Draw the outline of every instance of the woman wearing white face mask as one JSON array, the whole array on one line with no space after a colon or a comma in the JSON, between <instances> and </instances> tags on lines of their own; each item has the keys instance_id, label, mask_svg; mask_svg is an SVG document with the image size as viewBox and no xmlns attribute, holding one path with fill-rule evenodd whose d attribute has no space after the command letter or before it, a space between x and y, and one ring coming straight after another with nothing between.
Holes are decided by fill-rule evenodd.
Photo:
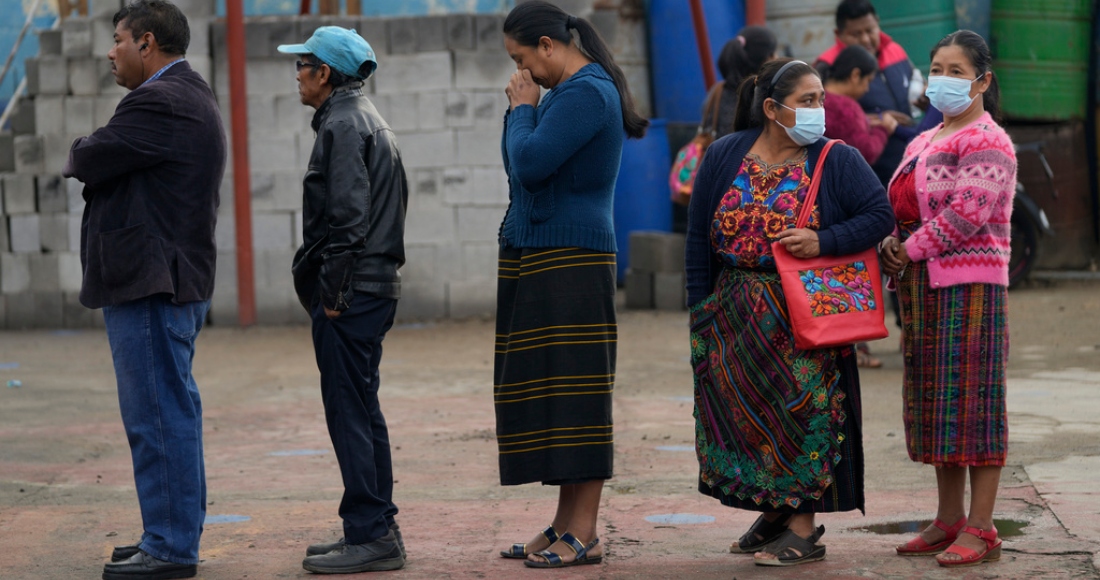
<instances>
[{"instance_id":1,"label":"woman wearing white face mask","mask_svg":"<svg viewBox=\"0 0 1100 580\"><path fill-rule=\"evenodd\" d=\"M989 48L978 34L963 30L948 35L934 47L927 94L932 104L944 113L944 123L914 138L890 184L889 196L899 223L894 235L885 240L880 251L885 274L895 276L903 320L905 361L904 388L906 441L910 459L935 466L938 491L937 519L916 538L896 548L900 556L936 555L941 566L966 566L1000 558L1001 544L992 520L1001 471L1007 456L1005 388L1008 342L1006 294L1010 248L1010 217L1015 189L1016 161L1011 139L996 122L998 94ZM964 504L967 475L972 489L969 510Z\"/></svg>"},{"instance_id":2,"label":"woman wearing white face mask","mask_svg":"<svg viewBox=\"0 0 1100 580\"><path fill-rule=\"evenodd\" d=\"M714 142L700 167L690 205L686 260L688 297L691 313L691 347L695 381L696 448L700 464L700 491L736 508L761 513L729 551L754 554L757 565L789 566L824 559L826 547L818 542L825 528L815 526L815 513L864 509L859 383L854 348L796 349L789 331L788 315L770 244L779 239L795 256L840 255L872 248L890 229L894 220L881 183L856 149L836 144L823 160L823 175L813 215L806 229L793 228L824 146L824 88L815 70L803 62L782 59L770 62L741 85L734 133Z\"/></svg>"}]
</instances>

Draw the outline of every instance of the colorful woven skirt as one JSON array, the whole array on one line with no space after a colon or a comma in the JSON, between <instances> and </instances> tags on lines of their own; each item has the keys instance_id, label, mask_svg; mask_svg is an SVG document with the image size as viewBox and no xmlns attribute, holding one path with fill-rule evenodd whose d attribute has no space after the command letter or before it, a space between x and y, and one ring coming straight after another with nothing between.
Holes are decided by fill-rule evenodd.
<instances>
[{"instance_id":1,"label":"colorful woven skirt","mask_svg":"<svg viewBox=\"0 0 1100 580\"><path fill-rule=\"evenodd\" d=\"M908 453L911 460L942 467L983 466L1005 466L1008 435L1006 408L1006 367L1008 354L1007 293L1004 286L985 284L967 284L934 289L930 285L925 262L911 262L897 282L904 336L904 421Z\"/></svg>"},{"instance_id":2,"label":"colorful woven skirt","mask_svg":"<svg viewBox=\"0 0 1100 580\"><path fill-rule=\"evenodd\" d=\"M800 513L864 510L864 495L860 392L853 347L805 350L796 349L791 335L785 299L777 273L726 268L719 278L715 293L691 309L691 348L695 379L696 446L700 469L700 492L717 498L727 505L745 510Z\"/></svg>"},{"instance_id":3,"label":"colorful woven skirt","mask_svg":"<svg viewBox=\"0 0 1100 580\"><path fill-rule=\"evenodd\" d=\"M611 478L613 461L612 395L615 369L617 332L614 301L615 289L615 255L577 248L501 250L499 263L496 349L494 375L494 391L501 484L512 485L536 482L559 485Z\"/></svg>"}]
</instances>

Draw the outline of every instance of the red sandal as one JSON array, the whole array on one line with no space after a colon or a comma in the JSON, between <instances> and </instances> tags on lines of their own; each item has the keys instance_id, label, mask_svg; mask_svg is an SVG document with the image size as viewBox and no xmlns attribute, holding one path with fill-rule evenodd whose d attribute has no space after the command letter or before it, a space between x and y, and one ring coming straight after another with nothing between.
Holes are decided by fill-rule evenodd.
<instances>
[{"instance_id":1,"label":"red sandal","mask_svg":"<svg viewBox=\"0 0 1100 580\"><path fill-rule=\"evenodd\" d=\"M986 550L980 553L968 548L953 543L943 554L954 554L961 557L957 560L946 560L936 557L939 565L945 567L963 567L976 565L988 561L995 561L1000 559L1002 550L1002 543L995 527L988 531L968 526L962 532L976 536L985 542Z\"/></svg>"},{"instance_id":2,"label":"red sandal","mask_svg":"<svg viewBox=\"0 0 1100 580\"><path fill-rule=\"evenodd\" d=\"M943 522L937 518L932 523L935 527L939 528L945 532L945 539L934 544L927 543L923 538L919 536L902 545L896 547L897 554L901 556L928 556L937 554L943 551L955 541L959 532L963 529L967 522L967 518L964 516L953 525L949 527Z\"/></svg>"}]
</instances>

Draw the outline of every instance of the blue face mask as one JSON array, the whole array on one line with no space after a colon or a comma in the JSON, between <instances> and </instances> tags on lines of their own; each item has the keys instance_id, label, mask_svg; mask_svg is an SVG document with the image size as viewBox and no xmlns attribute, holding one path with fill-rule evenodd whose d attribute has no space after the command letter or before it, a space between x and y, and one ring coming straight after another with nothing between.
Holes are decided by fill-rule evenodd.
<instances>
[{"instance_id":1,"label":"blue face mask","mask_svg":"<svg viewBox=\"0 0 1100 580\"><path fill-rule=\"evenodd\" d=\"M823 107L813 108L801 108L793 109L776 101L780 106L795 112L796 118L795 125L791 127L783 126L776 118L776 123L783 127L791 139L800 146L804 147L814 143L824 135L825 129L825 111Z\"/></svg>"},{"instance_id":2,"label":"blue face mask","mask_svg":"<svg viewBox=\"0 0 1100 580\"><path fill-rule=\"evenodd\" d=\"M960 114L968 109L974 100L969 94L971 89L972 83L981 78L970 80L941 75L929 76L926 93L931 105L946 115L953 117Z\"/></svg>"}]
</instances>

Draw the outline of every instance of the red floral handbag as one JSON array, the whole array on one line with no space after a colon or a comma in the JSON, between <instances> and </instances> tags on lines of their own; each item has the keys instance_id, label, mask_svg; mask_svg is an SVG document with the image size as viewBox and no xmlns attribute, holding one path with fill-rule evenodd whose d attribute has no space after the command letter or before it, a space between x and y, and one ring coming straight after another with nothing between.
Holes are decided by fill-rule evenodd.
<instances>
[{"instance_id":1,"label":"red floral handbag","mask_svg":"<svg viewBox=\"0 0 1100 580\"><path fill-rule=\"evenodd\" d=\"M820 256L806 259L793 257L780 242L772 242L772 249L788 308L791 328L797 348L804 350L839 346L859 342L884 338L889 335L884 322L882 278L876 248L842 256ZM811 184L796 223L796 228L804 228L809 219L819 190L826 155L834 144L843 141L831 140L825 145L813 174Z\"/></svg>"}]
</instances>

